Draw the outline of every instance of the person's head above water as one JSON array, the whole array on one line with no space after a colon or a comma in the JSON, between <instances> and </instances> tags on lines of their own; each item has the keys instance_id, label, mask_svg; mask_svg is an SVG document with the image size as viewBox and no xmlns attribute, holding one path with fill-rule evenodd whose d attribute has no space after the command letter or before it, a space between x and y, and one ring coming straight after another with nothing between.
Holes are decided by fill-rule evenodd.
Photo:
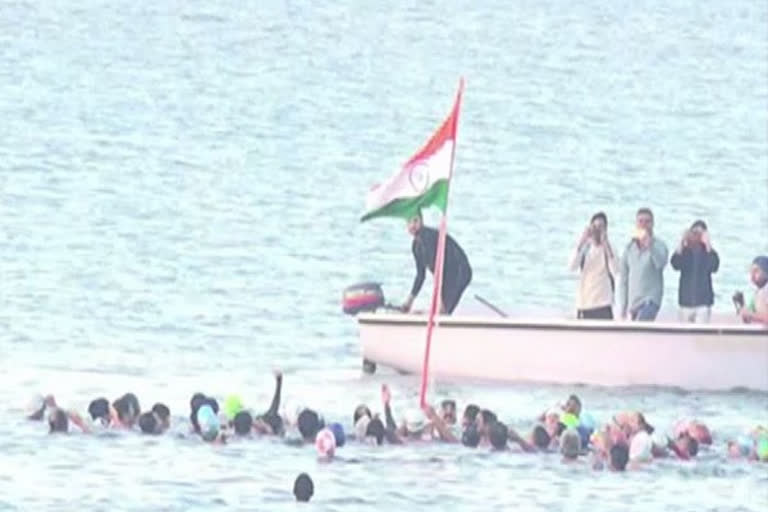
<instances>
[{"instance_id":1,"label":"person's head above water","mask_svg":"<svg viewBox=\"0 0 768 512\"><path fill-rule=\"evenodd\" d=\"M170 428L170 411L169 407L162 403L157 403L152 406L152 411L160 423L162 429L164 430Z\"/></svg>"},{"instance_id":2,"label":"person's head above water","mask_svg":"<svg viewBox=\"0 0 768 512\"><path fill-rule=\"evenodd\" d=\"M407 220L407 228L409 233L414 236L420 231L423 226L423 219L422 212L419 210Z\"/></svg>"},{"instance_id":3,"label":"person's head above water","mask_svg":"<svg viewBox=\"0 0 768 512\"><path fill-rule=\"evenodd\" d=\"M574 394L571 394L565 404L564 410L566 413L570 413L577 417L581 415L582 405L579 397Z\"/></svg>"},{"instance_id":4,"label":"person's head above water","mask_svg":"<svg viewBox=\"0 0 768 512\"><path fill-rule=\"evenodd\" d=\"M444 422L449 425L454 425L457 421L457 413L456 402L450 399L442 400L441 407L441 416Z\"/></svg>"},{"instance_id":5,"label":"person's head above water","mask_svg":"<svg viewBox=\"0 0 768 512\"><path fill-rule=\"evenodd\" d=\"M465 428L470 425L475 423L477 416L480 411L480 407L474 404L470 404L465 407L462 419L462 426Z\"/></svg>"},{"instance_id":6,"label":"person's head above water","mask_svg":"<svg viewBox=\"0 0 768 512\"><path fill-rule=\"evenodd\" d=\"M366 416L370 419L372 419L372 414L369 408L366 405L362 404L356 407L353 413L353 425L356 425L361 417Z\"/></svg>"},{"instance_id":7,"label":"person's head above water","mask_svg":"<svg viewBox=\"0 0 768 512\"><path fill-rule=\"evenodd\" d=\"M140 406L137 397L132 393L127 393L122 396L113 402L113 406L117 413L120 422L128 426L132 426L136 421L140 413Z\"/></svg>"},{"instance_id":8,"label":"person's head above water","mask_svg":"<svg viewBox=\"0 0 768 512\"><path fill-rule=\"evenodd\" d=\"M218 437L220 430L220 422L218 416L207 402L198 409L196 416L200 429L200 434L205 441L214 441Z\"/></svg>"},{"instance_id":9,"label":"person's head above water","mask_svg":"<svg viewBox=\"0 0 768 512\"><path fill-rule=\"evenodd\" d=\"M316 411L310 409L303 409L300 413L297 420L299 432L304 440L310 442L314 442L316 435L324 427Z\"/></svg>"},{"instance_id":10,"label":"person's head above water","mask_svg":"<svg viewBox=\"0 0 768 512\"><path fill-rule=\"evenodd\" d=\"M150 411L151 412L146 412L140 415L138 421L139 426L142 433L147 434L156 435L161 433L162 427L158 419L154 413Z\"/></svg>"},{"instance_id":11,"label":"person's head above water","mask_svg":"<svg viewBox=\"0 0 768 512\"><path fill-rule=\"evenodd\" d=\"M344 446L346 441L346 436L343 427L340 423L330 423L329 428L334 435L336 447L340 448Z\"/></svg>"},{"instance_id":12,"label":"person's head above water","mask_svg":"<svg viewBox=\"0 0 768 512\"><path fill-rule=\"evenodd\" d=\"M67 413L63 410L59 408L55 408L50 414L48 418L49 429L49 433L68 433L69 419Z\"/></svg>"},{"instance_id":13,"label":"person's head above water","mask_svg":"<svg viewBox=\"0 0 768 512\"><path fill-rule=\"evenodd\" d=\"M301 473L295 480L293 488L293 493L297 501L302 502L309 502L314 493L314 485L312 480L307 473Z\"/></svg>"},{"instance_id":14,"label":"person's head above water","mask_svg":"<svg viewBox=\"0 0 768 512\"><path fill-rule=\"evenodd\" d=\"M253 418L251 414L247 411L239 411L234 417L233 422L234 430L237 435L244 436L248 435L251 433L253 426Z\"/></svg>"},{"instance_id":15,"label":"person's head above water","mask_svg":"<svg viewBox=\"0 0 768 512\"><path fill-rule=\"evenodd\" d=\"M581 438L577 430L572 428L568 428L563 433L561 437L561 453L565 459L571 460L575 460L578 456L581 450Z\"/></svg>"},{"instance_id":16,"label":"person's head above water","mask_svg":"<svg viewBox=\"0 0 768 512\"><path fill-rule=\"evenodd\" d=\"M110 419L110 405L107 399L102 397L103 398L98 398L90 402L88 409L89 414L93 421L101 420L103 424L104 423L108 423Z\"/></svg>"},{"instance_id":17,"label":"person's head above water","mask_svg":"<svg viewBox=\"0 0 768 512\"><path fill-rule=\"evenodd\" d=\"M489 425L489 441L494 450L502 450L506 449L509 432L507 427L503 422L496 421Z\"/></svg>"}]
</instances>

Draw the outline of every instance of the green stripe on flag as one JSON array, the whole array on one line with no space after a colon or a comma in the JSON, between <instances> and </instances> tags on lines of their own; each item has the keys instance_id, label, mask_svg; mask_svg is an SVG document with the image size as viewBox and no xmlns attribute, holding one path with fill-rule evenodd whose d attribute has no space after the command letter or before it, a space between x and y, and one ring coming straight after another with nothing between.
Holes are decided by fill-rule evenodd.
<instances>
[{"instance_id":1,"label":"green stripe on flag","mask_svg":"<svg viewBox=\"0 0 768 512\"><path fill-rule=\"evenodd\" d=\"M443 212L445 212L447 200L449 184L448 179L441 179L434 182L430 189L420 196L396 199L382 207L362 215L361 223L378 217L393 217L405 219L412 218L419 211L434 205Z\"/></svg>"}]
</instances>

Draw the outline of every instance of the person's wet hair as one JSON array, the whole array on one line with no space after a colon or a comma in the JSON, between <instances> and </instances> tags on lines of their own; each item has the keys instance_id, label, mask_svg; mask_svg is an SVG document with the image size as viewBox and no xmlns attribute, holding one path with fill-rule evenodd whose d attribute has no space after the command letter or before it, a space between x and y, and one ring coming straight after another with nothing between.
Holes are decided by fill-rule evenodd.
<instances>
[{"instance_id":1,"label":"person's wet hair","mask_svg":"<svg viewBox=\"0 0 768 512\"><path fill-rule=\"evenodd\" d=\"M140 411L139 403L137 397L132 393L127 393L113 402L113 406L117 412L119 420L124 423L128 423L135 419L139 415Z\"/></svg>"},{"instance_id":2,"label":"person's wet hair","mask_svg":"<svg viewBox=\"0 0 768 512\"><path fill-rule=\"evenodd\" d=\"M590 223L591 223L598 219L602 219L605 225L607 226L608 224L607 215L602 211L595 213L591 218Z\"/></svg>"},{"instance_id":3,"label":"person's wet hair","mask_svg":"<svg viewBox=\"0 0 768 512\"><path fill-rule=\"evenodd\" d=\"M139 426L142 433L154 435L159 433L159 425L154 413L150 411L151 412L146 412L140 415L138 421Z\"/></svg>"},{"instance_id":4,"label":"person's wet hair","mask_svg":"<svg viewBox=\"0 0 768 512\"><path fill-rule=\"evenodd\" d=\"M50 415L48 419L50 433L68 433L69 420L68 416L65 411L59 409L55 409Z\"/></svg>"},{"instance_id":5,"label":"person's wet hair","mask_svg":"<svg viewBox=\"0 0 768 512\"><path fill-rule=\"evenodd\" d=\"M199 392L193 394L190 400L190 410L194 410L198 408L205 401L206 397L203 393Z\"/></svg>"},{"instance_id":6,"label":"person's wet hair","mask_svg":"<svg viewBox=\"0 0 768 512\"><path fill-rule=\"evenodd\" d=\"M369 408L366 405L362 404L356 407L353 414L353 425L357 424L358 420L362 417L367 416L372 419L372 414Z\"/></svg>"},{"instance_id":7,"label":"person's wet hair","mask_svg":"<svg viewBox=\"0 0 768 512\"><path fill-rule=\"evenodd\" d=\"M138 416L141 410L139 402L137 396L131 392L124 394L124 396L129 405L132 410L133 416Z\"/></svg>"},{"instance_id":8,"label":"person's wet hair","mask_svg":"<svg viewBox=\"0 0 768 512\"><path fill-rule=\"evenodd\" d=\"M385 434L385 428L383 422L378 418L373 418L368 424L366 429L365 436L368 437L374 437L377 445L382 445L384 440Z\"/></svg>"},{"instance_id":9,"label":"person's wet hair","mask_svg":"<svg viewBox=\"0 0 768 512\"><path fill-rule=\"evenodd\" d=\"M487 409L484 409L479 412L482 417L484 425L490 425L493 423L498 421L497 415L493 412Z\"/></svg>"},{"instance_id":10,"label":"person's wet hair","mask_svg":"<svg viewBox=\"0 0 768 512\"><path fill-rule=\"evenodd\" d=\"M441 402L441 408L445 409L448 408L453 409L451 410L456 411L456 404L455 400L450 399L446 399Z\"/></svg>"},{"instance_id":11,"label":"person's wet hair","mask_svg":"<svg viewBox=\"0 0 768 512\"><path fill-rule=\"evenodd\" d=\"M253 419L251 414L247 411L239 411L235 416L233 420L234 428L236 434L243 436L250 434L253 426Z\"/></svg>"},{"instance_id":12,"label":"person's wet hair","mask_svg":"<svg viewBox=\"0 0 768 512\"><path fill-rule=\"evenodd\" d=\"M480 442L480 437L479 433L475 424L471 424L463 432L461 441L464 446L471 448L477 448Z\"/></svg>"},{"instance_id":13,"label":"person's wet hair","mask_svg":"<svg viewBox=\"0 0 768 512\"><path fill-rule=\"evenodd\" d=\"M618 471L625 471L629 458L629 447L624 443L613 444L610 450L610 459L612 468Z\"/></svg>"},{"instance_id":14,"label":"person's wet hair","mask_svg":"<svg viewBox=\"0 0 768 512\"><path fill-rule=\"evenodd\" d=\"M640 428L646 432L650 435L655 431L654 427L647 423L646 419L642 413L638 413L638 420Z\"/></svg>"},{"instance_id":15,"label":"person's wet hair","mask_svg":"<svg viewBox=\"0 0 768 512\"><path fill-rule=\"evenodd\" d=\"M297 501L302 502L309 502L314 493L314 485L312 480L307 473L302 473L295 480L293 489L293 493Z\"/></svg>"},{"instance_id":16,"label":"person's wet hair","mask_svg":"<svg viewBox=\"0 0 768 512\"><path fill-rule=\"evenodd\" d=\"M215 398L210 397L206 397L205 404L209 405L215 414L218 414L220 410L218 402Z\"/></svg>"},{"instance_id":17,"label":"person's wet hair","mask_svg":"<svg viewBox=\"0 0 768 512\"><path fill-rule=\"evenodd\" d=\"M545 427L542 425L537 425L533 431L533 440L534 444L538 449L543 450L547 450L551 443L551 438Z\"/></svg>"},{"instance_id":18,"label":"person's wet hair","mask_svg":"<svg viewBox=\"0 0 768 512\"><path fill-rule=\"evenodd\" d=\"M480 410L479 406L472 404L466 406L464 410L463 417L468 423L473 423L476 419L477 415L479 414Z\"/></svg>"},{"instance_id":19,"label":"person's wet hair","mask_svg":"<svg viewBox=\"0 0 768 512\"><path fill-rule=\"evenodd\" d=\"M269 425L274 435L281 436L284 434L284 426L282 418L277 414L266 414L261 417L261 420L268 425Z\"/></svg>"},{"instance_id":20,"label":"person's wet hair","mask_svg":"<svg viewBox=\"0 0 768 512\"><path fill-rule=\"evenodd\" d=\"M169 407L161 403L157 403L153 405L151 411L162 421L168 421L170 415L170 411Z\"/></svg>"},{"instance_id":21,"label":"person's wet hair","mask_svg":"<svg viewBox=\"0 0 768 512\"><path fill-rule=\"evenodd\" d=\"M88 412L91 417L93 421L100 419L109 420L110 414L110 408L109 403L107 399L102 397L91 401L88 407Z\"/></svg>"},{"instance_id":22,"label":"person's wet hair","mask_svg":"<svg viewBox=\"0 0 768 512\"><path fill-rule=\"evenodd\" d=\"M489 440L492 447L496 450L502 450L506 449L509 432L507 427L503 422L496 421L489 426Z\"/></svg>"},{"instance_id":23,"label":"person's wet hair","mask_svg":"<svg viewBox=\"0 0 768 512\"><path fill-rule=\"evenodd\" d=\"M321 429L322 427L318 414L314 410L308 409L303 409L298 417L298 428L302 438L308 441L314 441L317 434Z\"/></svg>"}]
</instances>

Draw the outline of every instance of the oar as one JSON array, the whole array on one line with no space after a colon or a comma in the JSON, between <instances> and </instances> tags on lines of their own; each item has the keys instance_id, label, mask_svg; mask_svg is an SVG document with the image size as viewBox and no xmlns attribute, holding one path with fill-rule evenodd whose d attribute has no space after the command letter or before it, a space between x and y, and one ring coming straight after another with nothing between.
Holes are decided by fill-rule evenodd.
<instances>
[{"instance_id":1,"label":"oar","mask_svg":"<svg viewBox=\"0 0 768 512\"><path fill-rule=\"evenodd\" d=\"M474 297L480 302L484 305L498 314L502 317L507 318L508 316L506 313L479 295L475 294Z\"/></svg>"}]
</instances>

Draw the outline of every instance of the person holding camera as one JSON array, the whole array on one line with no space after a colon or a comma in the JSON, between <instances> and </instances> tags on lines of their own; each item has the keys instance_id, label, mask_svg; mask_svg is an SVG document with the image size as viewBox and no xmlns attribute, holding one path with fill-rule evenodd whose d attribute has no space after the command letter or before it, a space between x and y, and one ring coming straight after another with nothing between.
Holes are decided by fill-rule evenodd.
<instances>
[{"instance_id":1,"label":"person holding camera","mask_svg":"<svg viewBox=\"0 0 768 512\"><path fill-rule=\"evenodd\" d=\"M626 319L628 315L633 321L654 321L660 309L663 297L663 272L668 260L668 250L666 244L654 235L654 216L650 208L640 208L636 215L636 228L633 235L622 256L620 272L620 295L621 318Z\"/></svg>"},{"instance_id":2,"label":"person holding camera","mask_svg":"<svg viewBox=\"0 0 768 512\"><path fill-rule=\"evenodd\" d=\"M580 272L580 280L577 295L577 317L581 319L613 319L614 279L618 265L617 259L607 236L607 216L601 211L592 216L589 224L583 233L571 257L569 266L571 270Z\"/></svg>"},{"instance_id":3,"label":"person holding camera","mask_svg":"<svg viewBox=\"0 0 768 512\"><path fill-rule=\"evenodd\" d=\"M750 277L753 283L757 288L752 303L748 306L745 305L743 293L738 291L733 297L733 300L739 315L745 323L762 323L768 326L768 256L759 256L754 259L750 272Z\"/></svg>"},{"instance_id":4,"label":"person holding camera","mask_svg":"<svg viewBox=\"0 0 768 512\"><path fill-rule=\"evenodd\" d=\"M680 243L671 258L671 267L680 272L679 288L678 292L679 314L681 321L692 323L708 323L711 315L711 308L714 302L714 295L712 283L712 274L717 272L719 267L719 257L717 252L713 249L706 223L702 220L697 220L683 233Z\"/></svg>"}]
</instances>

